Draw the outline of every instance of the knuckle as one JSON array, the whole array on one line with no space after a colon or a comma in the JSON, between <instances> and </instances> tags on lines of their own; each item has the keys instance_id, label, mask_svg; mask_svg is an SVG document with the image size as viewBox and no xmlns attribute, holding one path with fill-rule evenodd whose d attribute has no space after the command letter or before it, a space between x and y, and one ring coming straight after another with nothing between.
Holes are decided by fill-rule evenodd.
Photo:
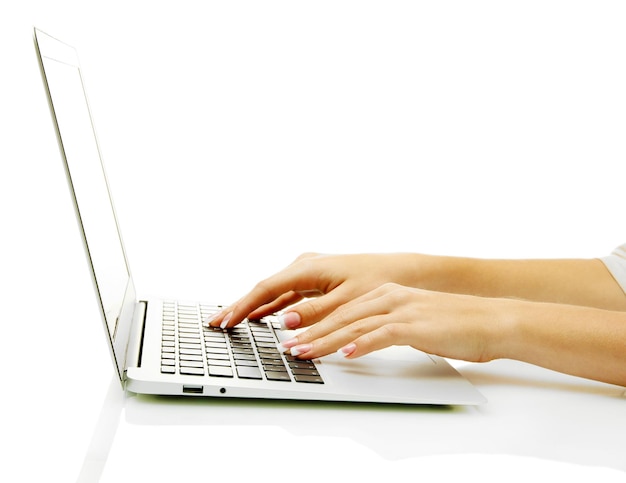
<instances>
[{"instance_id":1,"label":"knuckle","mask_svg":"<svg viewBox=\"0 0 626 483\"><path fill-rule=\"evenodd\" d=\"M376 340L375 336L371 333L368 333L361 336L357 339L358 343L358 346L362 349L369 350L376 345Z\"/></svg>"},{"instance_id":2,"label":"knuckle","mask_svg":"<svg viewBox=\"0 0 626 483\"><path fill-rule=\"evenodd\" d=\"M393 282L387 282L380 287L380 291L383 296L395 296L407 289L405 287Z\"/></svg>"},{"instance_id":3,"label":"knuckle","mask_svg":"<svg viewBox=\"0 0 626 483\"><path fill-rule=\"evenodd\" d=\"M292 270L301 277L305 277L308 273L309 275L314 270L315 258L310 256L302 256L295 260L292 266Z\"/></svg>"},{"instance_id":4,"label":"knuckle","mask_svg":"<svg viewBox=\"0 0 626 483\"><path fill-rule=\"evenodd\" d=\"M295 261L296 262L303 260L304 260L318 256L318 253L314 252L304 252L297 257Z\"/></svg>"},{"instance_id":5,"label":"knuckle","mask_svg":"<svg viewBox=\"0 0 626 483\"><path fill-rule=\"evenodd\" d=\"M304 320L311 322L319 320L324 314L324 307L322 303L317 299L312 299L304 304L302 304L298 307L298 311Z\"/></svg>"},{"instance_id":6,"label":"knuckle","mask_svg":"<svg viewBox=\"0 0 626 483\"><path fill-rule=\"evenodd\" d=\"M387 282L381 285L381 290L384 292L388 293L392 292L396 290L401 286L396 283L392 282Z\"/></svg>"},{"instance_id":7,"label":"knuckle","mask_svg":"<svg viewBox=\"0 0 626 483\"><path fill-rule=\"evenodd\" d=\"M359 328L361 325L361 321L355 319L350 309L341 307L333 311L325 322L329 327L333 327L335 331L339 328L345 328L349 327L349 331L352 333L359 331L360 334Z\"/></svg>"},{"instance_id":8,"label":"knuckle","mask_svg":"<svg viewBox=\"0 0 626 483\"><path fill-rule=\"evenodd\" d=\"M264 301L267 301L273 298L273 294L272 285L268 278L257 283L255 287L254 286L254 291L257 292Z\"/></svg>"},{"instance_id":9,"label":"knuckle","mask_svg":"<svg viewBox=\"0 0 626 483\"><path fill-rule=\"evenodd\" d=\"M392 341L398 340L400 335L401 329L399 324L391 323L382 326L379 330L381 335L383 339L388 340L394 340Z\"/></svg>"},{"instance_id":10,"label":"knuckle","mask_svg":"<svg viewBox=\"0 0 626 483\"><path fill-rule=\"evenodd\" d=\"M377 349L392 345L399 345L402 341L402 332L399 324L390 323L381 326L373 330L369 330L358 337L359 346L368 351Z\"/></svg>"},{"instance_id":11,"label":"knuckle","mask_svg":"<svg viewBox=\"0 0 626 483\"><path fill-rule=\"evenodd\" d=\"M358 320L353 322L350 326L350 330L354 333L354 335L358 337L365 336L371 333L371 330L366 320Z\"/></svg>"},{"instance_id":12,"label":"knuckle","mask_svg":"<svg viewBox=\"0 0 626 483\"><path fill-rule=\"evenodd\" d=\"M386 297L388 297L390 302L395 306L405 304L410 298L412 294L411 290L409 288L395 284L394 286L389 288L386 293Z\"/></svg>"},{"instance_id":13,"label":"knuckle","mask_svg":"<svg viewBox=\"0 0 626 483\"><path fill-rule=\"evenodd\" d=\"M346 326L349 322L346 315L346 311L343 309L338 309L332 314L330 319L331 319L332 324L337 326L342 327Z\"/></svg>"}]
</instances>

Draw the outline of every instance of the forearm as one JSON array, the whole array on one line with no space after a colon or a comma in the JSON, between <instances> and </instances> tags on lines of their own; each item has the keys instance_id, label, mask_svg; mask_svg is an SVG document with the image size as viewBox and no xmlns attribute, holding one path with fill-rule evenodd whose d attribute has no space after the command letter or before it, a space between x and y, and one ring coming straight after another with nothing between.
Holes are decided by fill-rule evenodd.
<instances>
[{"instance_id":1,"label":"forearm","mask_svg":"<svg viewBox=\"0 0 626 483\"><path fill-rule=\"evenodd\" d=\"M491 347L494 351L488 358L508 358L523 361L565 373L615 384L626 386L626 312L614 311L585 307L557 304L499 300L502 305L502 316L499 322L492 327Z\"/></svg>"},{"instance_id":2,"label":"forearm","mask_svg":"<svg viewBox=\"0 0 626 483\"><path fill-rule=\"evenodd\" d=\"M626 310L626 295L610 274L602 262L596 259L530 260L498 260L420 255L410 255L406 262L414 276L408 283L412 286L437 291L475 295L487 297L514 298L537 301L589 306L613 310Z\"/></svg>"}]
</instances>

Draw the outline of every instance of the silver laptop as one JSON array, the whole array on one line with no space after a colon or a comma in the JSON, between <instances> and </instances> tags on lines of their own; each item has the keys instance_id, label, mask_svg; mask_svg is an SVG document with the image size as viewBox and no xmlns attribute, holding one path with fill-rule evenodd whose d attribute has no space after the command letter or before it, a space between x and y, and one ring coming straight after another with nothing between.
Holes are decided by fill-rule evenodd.
<instances>
[{"instance_id":1,"label":"silver laptop","mask_svg":"<svg viewBox=\"0 0 626 483\"><path fill-rule=\"evenodd\" d=\"M77 55L74 48L35 28L35 43L63 158L101 310L101 316L113 360L122 385L132 392L144 394L341 401L444 405L477 404L484 402L484 397L445 360L410 349L394 347L352 361L335 354L313 361L297 360L281 351L280 341L291 336L282 332L274 317L245 322L230 330L212 329L203 326L202 321L219 309L219 305L183 302L169 299L138 300L116 217L84 89Z\"/></svg>"}]
</instances>

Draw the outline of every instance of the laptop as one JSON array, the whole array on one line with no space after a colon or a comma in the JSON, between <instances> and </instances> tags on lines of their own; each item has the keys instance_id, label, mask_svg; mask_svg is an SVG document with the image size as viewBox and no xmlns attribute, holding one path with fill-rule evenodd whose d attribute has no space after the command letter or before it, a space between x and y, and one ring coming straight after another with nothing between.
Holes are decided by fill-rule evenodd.
<instances>
[{"instance_id":1,"label":"laptop","mask_svg":"<svg viewBox=\"0 0 626 483\"><path fill-rule=\"evenodd\" d=\"M439 405L473 405L485 402L485 398L444 359L407 348L393 347L350 361L336 354L310 361L293 358L282 350L279 343L292 335L282 330L275 317L247 321L229 330L207 328L201 322L220 309L220 304L188 302L169 299L138 299L116 216L83 83L77 54L74 48L35 28L35 44L63 159L100 308L100 315L115 368L124 389L139 394L203 396L221 398L247 398ZM96 320L99 314L88 314Z\"/></svg>"}]
</instances>

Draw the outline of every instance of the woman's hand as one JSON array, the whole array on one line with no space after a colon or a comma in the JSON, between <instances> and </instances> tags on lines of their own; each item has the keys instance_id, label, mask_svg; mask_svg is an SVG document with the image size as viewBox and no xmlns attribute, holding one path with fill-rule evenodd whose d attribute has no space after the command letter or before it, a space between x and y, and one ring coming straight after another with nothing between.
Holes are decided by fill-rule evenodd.
<instances>
[{"instance_id":1,"label":"woman's hand","mask_svg":"<svg viewBox=\"0 0 626 483\"><path fill-rule=\"evenodd\" d=\"M393 345L407 345L430 354L473 362L484 362L499 358L515 359L570 374L626 386L626 313L590 307L502 298L492 298L424 290L388 283L339 307L323 320L282 344L294 355L307 359L316 358L337 351L349 358L359 357L373 351Z\"/></svg>"},{"instance_id":2,"label":"woman's hand","mask_svg":"<svg viewBox=\"0 0 626 483\"><path fill-rule=\"evenodd\" d=\"M280 311L306 298L311 299L299 304L281 318L284 328L291 329L309 326L318 322L346 303L388 282L409 283L418 271L414 268L419 262L415 255L403 254L327 255L309 253L300 256L290 265L280 272L258 283L251 292L206 322L213 327L231 327L239 323L247 317L254 319Z\"/></svg>"},{"instance_id":3,"label":"woman's hand","mask_svg":"<svg viewBox=\"0 0 626 483\"><path fill-rule=\"evenodd\" d=\"M425 352L451 358L479 362L491 360L496 356L497 334L501 333L509 306L517 302L500 299L494 299L429 291L387 283L339 307L335 311L313 326L296 337L283 343L293 355L308 359L320 357L337 351L349 358L357 357L393 345L408 345Z\"/></svg>"}]
</instances>

